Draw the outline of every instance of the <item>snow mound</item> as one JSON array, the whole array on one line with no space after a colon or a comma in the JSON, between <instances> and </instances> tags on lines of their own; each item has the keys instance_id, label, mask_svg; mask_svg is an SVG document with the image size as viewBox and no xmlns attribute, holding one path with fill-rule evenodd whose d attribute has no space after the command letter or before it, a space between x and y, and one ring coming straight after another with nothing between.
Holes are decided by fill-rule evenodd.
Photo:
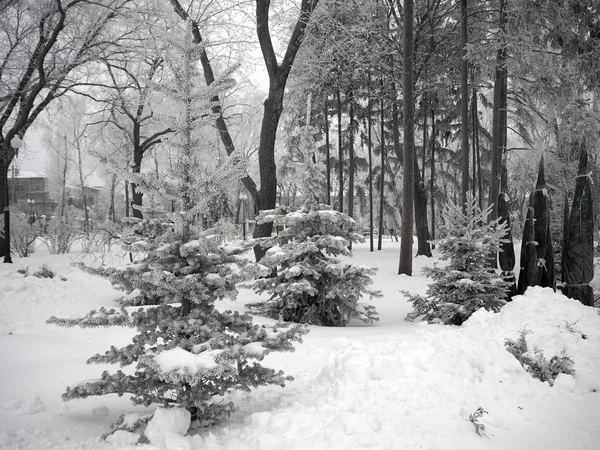
<instances>
[{"instance_id":1,"label":"snow mound","mask_svg":"<svg viewBox=\"0 0 600 450\"><path fill-rule=\"evenodd\" d=\"M45 412L47 408L45 404L41 399L39 394L36 393L31 401L27 404L22 413L23 414L31 415L40 413Z\"/></svg>"},{"instance_id":2,"label":"snow mound","mask_svg":"<svg viewBox=\"0 0 600 450\"><path fill-rule=\"evenodd\" d=\"M134 433L123 430L116 430L112 435L107 436L106 441L112 444L119 445L132 445L137 443L140 437L139 433Z\"/></svg>"},{"instance_id":3,"label":"snow mound","mask_svg":"<svg viewBox=\"0 0 600 450\"><path fill-rule=\"evenodd\" d=\"M163 408L157 408L152 419L149 422L144 432L150 443L160 448L174 449L179 448L183 450L189 449L190 447L183 437L189 429L191 418L190 412L181 408L173 408L169 409Z\"/></svg>"},{"instance_id":4,"label":"snow mound","mask_svg":"<svg viewBox=\"0 0 600 450\"><path fill-rule=\"evenodd\" d=\"M549 289L532 288L523 296L518 296L497 314L480 310L461 327L420 324L417 339L399 340L396 335L366 343L341 337L332 342L330 360L313 379L298 380L280 394L277 400L260 399L258 393L252 395L250 401L273 405L266 411L247 411L244 426L217 437L224 448L315 448L339 449L375 448L382 449L401 448L458 449L470 448L521 449L539 448L554 449L576 448L593 450L597 448L599 432L600 398L593 390L600 378L600 354L600 317L596 311ZM548 358L565 349L575 362L576 376L560 375L554 388L531 377L505 348L505 338L516 338L525 325L530 331L528 341L542 350ZM486 439L478 436L468 417L481 406L487 413L478 421L485 426Z\"/></svg>"}]
</instances>

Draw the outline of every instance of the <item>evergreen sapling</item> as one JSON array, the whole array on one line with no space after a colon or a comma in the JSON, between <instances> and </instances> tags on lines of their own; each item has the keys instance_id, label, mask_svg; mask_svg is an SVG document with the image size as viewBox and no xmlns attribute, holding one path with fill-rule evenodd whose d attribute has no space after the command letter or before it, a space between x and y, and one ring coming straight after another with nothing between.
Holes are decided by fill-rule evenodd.
<instances>
[{"instance_id":1,"label":"evergreen sapling","mask_svg":"<svg viewBox=\"0 0 600 450\"><path fill-rule=\"evenodd\" d=\"M193 70L197 47L184 50L182 66L173 70L176 83L172 94L183 103L179 115L172 121L173 133L168 142L178 154L177 163L168 177L136 175L135 182L146 192L157 193L166 200L178 200L182 209L167 220L161 219L145 220L135 225L133 239L124 249L143 255L141 259L121 268L79 266L85 271L109 279L115 287L128 293L138 290L140 296L150 297L157 302L157 306L92 311L83 317L63 319L52 317L48 322L63 326L97 327L102 326L126 326L138 330L132 342L121 348L114 346L104 353L91 357L87 363L116 364L134 369L102 373L101 378L68 387L62 397L66 400L107 394L130 395L134 404L186 408L197 425L210 425L229 415L234 407L226 395L233 390L248 391L252 388L264 385L283 385L292 377L258 364L271 351L293 351L292 341L300 341L305 329L298 326L276 324L271 326L253 325L250 315L229 311L219 312L215 307L216 300L237 295L236 285L243 277L243 269L251 264L240 255L250 247L243 243L223 244L218 234L202 228L201 218L218 187L239 177L242 171L240 159L232 158L209 177L198 156L198 142L194 136L198 128L210 121L209 102L215 92L214 87L198 89L193 82L198 76ZM132 422L122 417L115 427L130 430L150 420L147 416Z\"/></svg>"},{"instance_id":2,"label":"evergreen sapling","mask_svg":"<svg viewBox=\"0 0 600 450\"><path fill-rule=\"evenodd\" d=\"M320 181L321 174L313 161L308 142L309 127L307 127L303 147L303 161L298 164L297 172L301 177L305 202L297 211L288 212L283 207L272 210L261 211L257 219L259 223L274 221L283 225L283 230L278 235L266 239L261 244L269 249L259 262L272 272L273 276L256 280L251 287L258 293L268 293L271 297L266 301L246 305L252 312L285 321L328 326L345 326L353 317L368 323L378 319L374 306L358 301L365 293L372 298L382 295L369 287L376 269L340 261L339 256L352 256L348 245L365 240L361 235L353 231L356 225L353 219L343 213L334 210L328 205L319 203L318 195L323 185Z\"/></svg>"},{"instance_id":3,"label":"evergreen sapling","mask_svg":"<svg viewBox=\"0 0 600 450\"><path fill-rule=\"evenodd\" d=\"M411 321L420 318L431 323L438 323L460 325L481 307L496 312L505 304L510 284L489 267L489 257L499 251L506 234L506 224L498 220L487 222L491 206L482 212L478 207L475 199L469 198L463 212L460 206L450 202L443 213L444 224L440 227L443 237L435 242L442 260L449 260L449 264L443 267L423 268L424 274L433 279L425 297L404 291L413 305L414 310L407 315L406 319Z\"/></svg>"}]
</instances>

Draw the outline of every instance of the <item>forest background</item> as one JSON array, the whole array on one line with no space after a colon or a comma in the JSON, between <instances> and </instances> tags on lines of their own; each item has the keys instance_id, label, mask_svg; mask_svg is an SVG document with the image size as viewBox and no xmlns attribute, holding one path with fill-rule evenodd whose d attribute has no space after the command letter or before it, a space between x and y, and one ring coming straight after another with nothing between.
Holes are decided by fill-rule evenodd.
<instances>
[{"instance_id":1,"label":"forest background","mask_svg":"<svg viewBox=\"0 0 600 450\"><path fill-rule=\"evenodd\" d=\"M463 200L469 192L484 206L495 203L500 192L507 194L514 235L519 236L540 156L545 155L547 186L552 203L555 249L559 254L563 204L570 197L581 148L597 162L600 112L598 103L600 40L600 12L595 1L522 0L458 1L333 0L269 1L44 0L3 1L0 12L0 55L0 203L6 205L6 179L11 163L25 168L28 149L38 144L28 136L37 136L49 154L47 172L59 216L79 216L97 222L116 222L122 217L166 214L179 208L175 202L148 195L126 174L140 172L160 178L167 176L178 156L168 137L172 134L165 118L177 111L171 87L180 57L187 48L196 47L200 63L195 77L229 87L212 98L212 122L195 131L204 171L212 172L232 154L246 163L246 175L237 183L222 187L205 218L207 224L239 222L240 212L255 211L285 204L292 209L303 202L294 163L302 159L300 140L309 132L314 160L323 173L320 200L351 216L363 227L373 246L381 248L383 234L413 233L413 217L420 253L426 255L440 225L440 210L448 200ZM88 210L85 186L92 171L103 179L103 200ZM66 185L81 184L83 210L78 212L64 206ZM255 228L255 237L271 235L271 224ZM403 273L413 269L405 253ZM26 141L19 153L15 136Z\"/></svg>"}]
</instances>

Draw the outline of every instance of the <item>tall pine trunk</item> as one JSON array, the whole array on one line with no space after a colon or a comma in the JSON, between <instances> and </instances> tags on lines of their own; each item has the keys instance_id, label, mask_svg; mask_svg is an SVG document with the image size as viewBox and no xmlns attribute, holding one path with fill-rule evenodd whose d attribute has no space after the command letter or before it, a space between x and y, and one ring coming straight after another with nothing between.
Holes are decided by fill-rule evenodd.
<instances>
[{"instance_id":1,"label":"tall pine trunk","mask_svg":"<svg viewBox=\"0 0 600 450\"><path fill-rule=\"evenodd\" d=\"M467 0L461 0L461 41L462 57L460 66L461 80L461 142L462 172L461 176L462 180L461 187L461 205L465 211L469 189L469 151L468 100L469 96L468 89L468 73L467 48L468 38L467 11Z\"/></svg>"},{"instance_id":2,"label":"tall pine trunk","mask_svg":"<svg viewBox=\"0 0 600 450\"><path fill-rule=\"evenodd\" d=\"M494 86L494 93L492 115L492 137L491 152L492 156L489 204L496 202L500 193L500 169L502 157L502 142L504 134L501 129L502 120L500 111L502 106L502 93L505 74L504 68L506 57L506 52L503 46L500 46L497 52ZM499 0L499 28L504 31L506 27L505 10L505 0ZM498 217L497 204L492 209L490 216L490 220L494 220Z\"/></svg>"},{"instance_id":3,"label":"tall pine trunk","mask_svg":"<svg viewBox=\"0 0 600 450\"><path fill-rule=\"evenodd\" d=\"M342 123L341 98L340 90L338 87L337 92L337 111L338 133L338 156L339 164L338 181L339 185L338 198L338 211L343 212L344 195L343 172L343 153L342 130Z\"/></svg>"},{"instance_id":4,"label":"tall pine trunk","mask_svg":"<svg viewBox=\"0 0 600 450\"><path fill-rule=\"evenodd\" d=\"M372 158L372 105L370 87L371 89L371 75L369 71L369 93L367 109L368 133L368 171L369 207L369 233L370 251L373 253L374 249L373 228L374 224L373 191L373 181Z\"/></svg>"},{"instance_id":5,"label":"tall pine trunk","mask_svg":"<svg viewBox=\"0 0 600 450\"><path fill-rule=\"evenodd\" d=\"M326 198L327 204L331 206L331 169L330 152L329 129L328 101L328 96L325 96L324 112L325 128L325 135L326 157Z\"/></svg>"},{"instance_id":6,"label":"tall pine trunk","mask_svg":"<svg viewBox=\"0 0 600 450\"><path fill-rule=\"evenodd\" d=\"M354 141L354 131L353 129L354 123L353 92L351 87L348 97L348 111L349 117L348 140L348 164L349 162L348 170L348 216L354 219L354 193L355 171Z\"/></svg>"},{"instance_id":7,"label":"tall pine trunk","mask_svg":"<svg viewBox=\"0 0 600 450\"><path fill-rule=\"evenodd\" d=\"M415 164L414 121L414 45L413 31L414 11L413 0L404 0L404 57L403 88L404 124L403 180L401 241L398 274L412 275L413 216L414 194L414 168Z\"/></svg>"},{"instance_id":8,"label":"tall pine trunk","mask_svg":"<svg viewBox=\"0 0 600 450\"><path fill-rule=\"evenodd\" d=\"M417 235L417 251L416 255L423 255L428 257L432 256L429 242L429 233L427 221L427 203L428 201L426 187L422 179L417 160L415 157L414 162L414 192L415 196L414 201L415 226Z\"/></svg>"},{"instance_id":9,"label":"tall pine trunk","mask_svg":"<svg viewBox=\"0 0 600 450\"><path fill-rule=\"evenodd\" d=\"M431 207L431 239L435 241L435 160L436 138L435 117L435 113L432 107L431 112L432 131L431 142L431 155L430 178L431 176L430 185ZM435 248L433 244L431 248Z\"/></svg>"},{"instance_id":10,"label":"tall pine trunk","mask_svg":"<svg viewBox=\"0 0 600 450\"><path fill-rule=\"evenodd\" d=\"M384 108L383 85L383 78L381 81L382 93L381 91L380 110L381 141L380 158L380 187L379 218L378 247L378 251L382 250L382 245L384 221L384 189L385 167L385 141L384 134L385 130L384 117Z\"/></svg>"}]
</instances>

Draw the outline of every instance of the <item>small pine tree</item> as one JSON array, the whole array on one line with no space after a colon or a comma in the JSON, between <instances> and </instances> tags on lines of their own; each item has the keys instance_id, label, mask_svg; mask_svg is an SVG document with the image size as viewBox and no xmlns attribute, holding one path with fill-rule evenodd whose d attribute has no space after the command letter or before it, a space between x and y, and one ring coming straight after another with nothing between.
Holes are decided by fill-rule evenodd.
<instances>
[{"instance_id":1,"label":"small pine tree","mask_svg":"<svg viewBox=\"0 0 600 450\"><path fill-rule=\"evenodd\" d=\"M138 329L131 343L121 348L113 346L104 354L91 357L87 363L118 364L122 367L135 366L135 370L128 371L104 372L100 379L70 386L63 395L64 400L114 393L120 395L129 394L134 404L148 405L178 406L189 410L192 419L203 425L215 423L232 411L233 405L225 396L232 390L248 391L253 387L272 384L281 386L292 378L258 363L270 351L293 351L292 341L299 341L306 330L297 326L284 325L264 326L253 325L250 315L230 311L220 312L215 307L216 300L237 295L236 284L243 277L240 267L251 264L238 255L250 248L246 245L222 244L217 233L205 230L199 220L208 209L208 203L218 188L241 174L239 161L234 159L207 178L197 156L197 143L192 133L207 114L199 115L196 109L183 107L180 125L173 121L174 132L171 142L179 153L177 164L169 176L158 180L153 176L146 178L141 174L134 181L147 192L159 193L163 198L181 200L181 211L172 215L171 220L144 220L134 226L134 237L125 250L142 253L142 259L123 268L79 266L86 271L109 279L115 287L129 293L137 289L142 297L151 297L159 305L130 312L126 309L92 311L82 318L72 319L49 318L48 322L63 326L97 327L102 326L125 326ZM191 79L178 78L178 94L188 107L194 102L185 100L192 91ZM206 90L195 94L195 103L203 97L206 110L214 91ZM131 429L125 420L120 420L115 428ZM192 64L191 54L186 53L185 62ZM188 66L182 73L190 74Z\"/></svg>"},{"instance_id":2,"label":"small pine tree","mask_svg":"<svg viewBox=\"0 0 600 450\"><path fill-rule=\"evenodd\" d=\"M286 321L328 326L344 326L354 317L368 323L378 319L374 306L359 302L362 295L369 294L371 298L382 294L369 288L376 269L342 262L336 256L350 256L349 244L364 241L361 235L353 231L355 221L345 214L333 210L330 206L318 203L318 194L321 190L320 174L308 149L308 139L304 139L304 161L298 164L298 172L301 177L305 202L297 211L287 212L284 208L262 211L256 219L260 222L276 221L285 228L276 236L267 239L261 244L269 249L260 262L275 274L270 277L256 280L251 287L258 293L268 292L271 297L265 302L257 302L246 305L253 312Z\"/></svg>"},{"instance_id":3,"label":"small pine tree","mask_svg":"<svg viewBox=\"0 0 600 450\"><path fill-rule=\"evenodd\" d=\"M424 274L432 278L433 282L428 288L426 297L403 291L413 304L414 310L405 318L411 321L421 317L431 323L438 323L460 325L481 307L496 312L505 304L509 284L488 267L489 257L500 250L500 246L506 233L506 226L498 220L486 223L491 207L482 212L477 205L476 199L470 198L467 202L464 213L460 206L450 202L443 213L444 225L439 228L444 236L435 242L443 260L449 260L449 264L444 267L423 268Z\"/></svg>"}]
</instances>

